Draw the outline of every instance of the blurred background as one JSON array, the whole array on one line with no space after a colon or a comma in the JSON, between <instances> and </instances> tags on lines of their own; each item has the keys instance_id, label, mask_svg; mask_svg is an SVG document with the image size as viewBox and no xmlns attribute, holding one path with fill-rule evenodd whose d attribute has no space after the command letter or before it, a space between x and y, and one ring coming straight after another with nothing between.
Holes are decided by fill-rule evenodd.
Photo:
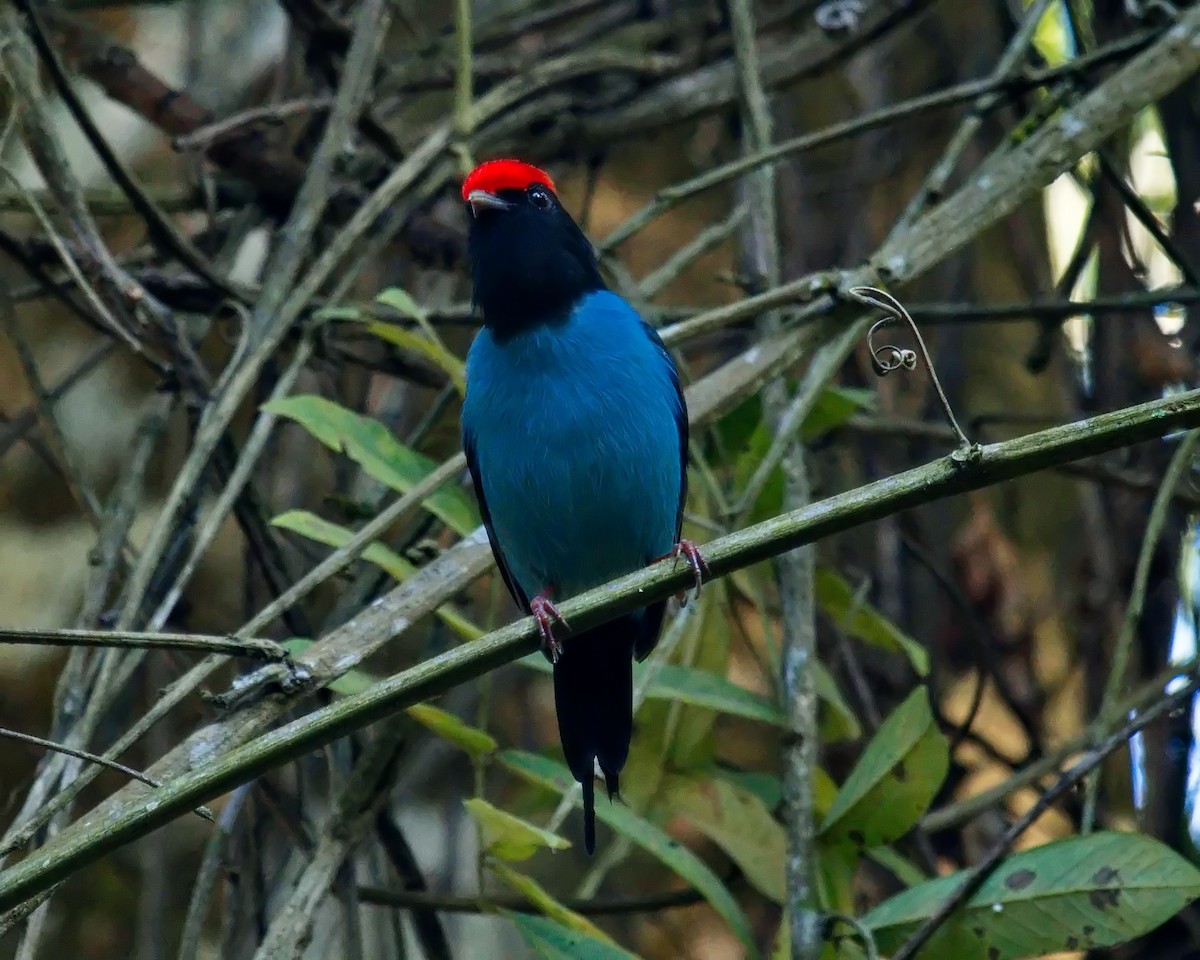
<instances>
[{"instance_id":1,"label":"blurred background","mask_svg":"<svg viewBox=\"0 0 1200 960\"><path fill-rule=\"evenodd\" d=\"M769 286L747 251L747 196L734 178L678 201L618 244L603 243L662 190L736 158L748 149L728 5L704 0L460 0L457 5L391 0L363 111L328 154L325 128L347 66L359 5L349 0L181 0L158 3L65 0L3 9L0 261L5 292L0 354L0 628L121 627L224 636L239 629L409 484L456 453L459 363L473 334L458 183L473 161L512 153L547 167L566 206L600 245L612 282L661 327ZM1152 502L1172 447L1159 442L890 517L819 545L818 627L824 771L841 782L874 727L913 689L924 650L936 721L955 746L937 807L980 793L1075 737L1099 710ZM1197 295L1200 89L1192 79L1156 106L1132 113L1122 134L903 291L959 418L973 440L998 440L1154 397L1195 380L1196 336L1186 320ZM884 242L967 116L980 124L936 194L949 192L1160 35L1168 4L1089 0L1042 4L1033 37L989 102L972 92L839 131L838 126L993 73L1028 13L1018 0L877 2L763 0L752 7L776 141L836 131L774 166L781 279L861 264ZM253 957L328 835L322 828L371 736L361 734L214 803L220 829L188 816L82 871L0 941L0 957ZM479 882L503 906L529 890L482 866L472 795L545 827L558 801L425 717L391 721L398 742L387 805L369 814L353 858L338 857L295 956L542 957L509 918L479 911ZM625 801L697 853L742 906L759 946L770 952L781 917L780 723L659 693L640 712ZM0 643L0 726L102 752L118 741L201 656ZM638 956L726 960L746 951L727 923L652 856L604 824L601 853L588 863L578 846L517 864L524 874ZM876 378L864 343L849 357L805 432L817 498L941 456L952 443L924 372ZM718 583L668 631L670 664L720 677L778 716L779 599L766 565ZM380 547L256 630L301 650L437 559L476 523L469 494L456 473L439 510L407 516L381 533ZM785 508L778 469L735 509L772 441L773 400L739 396L696 433L688 529L701 542ZM1190 856L1190 713L1182 712L1112 759L1101 784L1100 823L1144 830ZM189 475L206 405L229 386L221 374L261 347L254 299L271 287L288 220L315 155L330 178L311 241L281 293L318 281L263 360L224 441ZM1200 495L1188 479L1162 527L1132 648L1131 684L1195 655L1197 563L1188 514ZM458 687L437 704L498 743L559 759L548 676L526 662ZM516 616L490 572L374 653L346 682L391 674ZM984 816L906 837L897 854L928 875L968 865L1037 794L1024 786ZM12 834L79 772L31 744L0 740L0 823ZM141 771L228 709L209 700L248 666L222 664L119 756ZM678 345L687 381L717 368L763 335L752 317ZM309 271L370 195L407 164L414 172L327 277ZM1195 957L1197 920L1187 911L1119 956ZM332 426L323 407L281 407L267 435L251 433L260 404L284 394L324 397L364 417ZM898 889L896 866L864 861L844 886L857 910ZM32 837L40 842L128 781L105 769ZM1082 811L1078 796L1039 818L1020 846L1073 833ZM530 86L496 115L472 121L469 105L524 77ZM249 448L249 481L230 506L213 508ZM711 797L726 783L750 806L734 817ZM180 475L185 484L166 529L154 529ZM472 35L469 97L462 88L464 22ZM559 832L574 841L580 826L573 812ZM377 454L408 478L391 484ZM371 420L396 442L380 451ZM1052 72L1083 56L1087 69Z\"/></svg>"}]
</instances>

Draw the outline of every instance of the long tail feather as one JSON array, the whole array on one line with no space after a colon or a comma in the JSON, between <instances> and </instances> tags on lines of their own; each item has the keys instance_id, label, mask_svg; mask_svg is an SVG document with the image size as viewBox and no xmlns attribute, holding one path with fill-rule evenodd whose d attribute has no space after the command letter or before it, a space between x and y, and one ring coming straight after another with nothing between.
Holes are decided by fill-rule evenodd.
<instances>
[{"instance_id":1,"label":"long tail feather","mask_svg":"<svg viewBox=\"0 0 1200 960\"><path fill-rule=\"evenodd\" d=\"M594 765L598 761L610 798L618 793L619 774L627 758L632 734L632 659L635 646L640 645L647 620L639 613L623 617L582 634L566 638L563 653L554 669L555 700L561 742L567 764L575 778L583 787L585 848L590 855L595 846Z\"/></svg>"}]
</instances>

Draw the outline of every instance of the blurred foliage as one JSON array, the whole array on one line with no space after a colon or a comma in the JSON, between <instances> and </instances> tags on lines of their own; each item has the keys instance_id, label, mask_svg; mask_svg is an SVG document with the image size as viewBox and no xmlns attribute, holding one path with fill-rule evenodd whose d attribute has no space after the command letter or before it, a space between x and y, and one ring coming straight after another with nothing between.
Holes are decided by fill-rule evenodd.
<instances>
[{"instance_id":1,"label":"blurred foliage","mask_svg":"<svg viewBox=\"0 0 1200 960\"><path fill-rule=\"evenodd\" d=\"M563 201L599 242L665 190L743 154L729 4L529 0L450 5L393 3L363 111L331 158L329 194L284 295L299 289L372 193L410 163L421 167L290 321L187 490L140 600L126 611L133 572L234 371L265 342L254 311L278 254L344 74L359 2L181 2L39 4L48 37L87 112L164 216L230 290L211 283L131 202L73 120L49 62L36 61L44 101L22 103L5 73L0 236L6 286L0 366L0 602L6 627L113 627L231 635L458 452L457 412L472 327L456 176L476 158L513 152L551 166ZM363 731L221 798L218 829L187 817L71 877L42 910L0 935L0 957L268 957L269 932L304 930L303 957L788 958L784 751L794 738L780 676L781 598L769 562L713 582L670 617L656 654L635 668L636 730L619 800L598 802L602 849L586 862L575 839L579 789L559 758L547 664L539 653L387 721L403 735L382 794L336 819L379 731ZM1093 733L1134 566L1170 446L1150 443L1071 474L1043 474L895 516L821 542L814 582L821 765L813 771L816 907L830 918L824 958L890 955L946 902ZM999 440L1193 383L1197 339L1185 306L1198 300L1196 83L1129 117L1127 131L907 289L953 403L973 438ZM996 960L1061 952L1118 958L1195 956L1200 879L1186 822L1188 710L1142 734L1139 764L1118 752L1103 771L1098 831L1083 834L1073 793L1038 817L919 954L930 960ZM1021 22L1007 4L761 2L752 5L779 140L815 132L989 74ZM939 110L914 110L786 157L775 167L784 280L868 261L953 138L975 95ZM1161 14L1100 1L1051 4L944 188L947 194L1002 158L1165 29ZM179 651L131 657L0 646L0 725L106 751L196 665ZM862 347L816 388L798 431L817 496L858 487L944 453L947 434L923 373L877 381ZM666 208L601 261L612 284L660 327L759 292L760 278L745 275L745 234L722 226L745 199L733 181ZM260 626L297 656L450 557L481 522L467 485L453 477L301 600ZM783 467L757 474L779 430L757 386L693 429L686 533L702 542L790 507ZM513 615L497 576L464 578L418 618L398 617L367 664L340 669L316 702L363 692L383 677L476 640ZM1166 520L1123 693L1163 672L1181 619L1195 624L1193 494ZM127 764L178 773L241 736L236 724L258 701L222 711L208 695L245 684L246 665L216 669L121 756ZM676 355L692 384L762 347L756 327L735 322L680 344ZM7 827L45 807L46 757L7 740L0 750ZM99 251L30 143L30 117L44 114L69 163L65 174L98 219ZM480 131L461 128L462 11L469 10L474 105L512 81L530 85ZM185 561L256 433L268 427L246 486L190 569ZM1173 330L1149 307L1092 309L1086 300L1141 295L1170 285ZM1096 68L1033 85L1016 79L1109 45L1119 48ZM55 834L124 784L106 770L48 830ZM778 380L789 399L814 386L804 362ZM95 301L131 324L139 350L113 335ZM358 902L369 887L409 898L390 910ZM427 138L454 116L461 122L421 165ZM109 255L137 295L102 282ZM29 20L6 9L24 57ZM835 11L858 19L839 31L819 25ZM1002 784L1009 788L984 810L969 804ZM137 312L152 300L167 321ZM1133 806L1134 778L1150 798Z\"/></svg>"}]
</instances>

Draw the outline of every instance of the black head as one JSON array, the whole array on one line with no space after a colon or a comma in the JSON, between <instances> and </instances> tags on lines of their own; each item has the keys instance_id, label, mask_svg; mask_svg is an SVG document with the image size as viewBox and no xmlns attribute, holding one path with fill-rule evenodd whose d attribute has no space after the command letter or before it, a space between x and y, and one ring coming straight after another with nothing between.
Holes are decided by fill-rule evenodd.
<instances>
[{"instance_id":1,"label":"black head","mask_svg":"<svg viewBox=\"0 0 1200 960\"><path fill-rule=\"evenodd\" d=\"M543 171L518 161L504 160L482 164L464 182L462 194L469 210L469 255L472 269L473 297L486 325L498 336L511 335L535 326L565 321L575 303L588 292L605 289L593 250L585 235L559 202L549 177Z\"/></svg>"}]
</instances>

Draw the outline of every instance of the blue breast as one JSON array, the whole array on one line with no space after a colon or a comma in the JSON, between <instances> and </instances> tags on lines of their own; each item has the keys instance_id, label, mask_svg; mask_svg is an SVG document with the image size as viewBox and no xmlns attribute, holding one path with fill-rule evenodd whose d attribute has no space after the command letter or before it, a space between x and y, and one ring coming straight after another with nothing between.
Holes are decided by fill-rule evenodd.
<instances>
[{"instance_id":1,"label":"blue breast","mask_svg":"<svg viewBox=\"0 0 1200 960\"><path fill-rule=\"evenodd\" d=\"M517 585L530 597L552 587L556 598L566 598L640 567L673 548L681 488L679 402L671 359L651 337L635 310L613 293L599 292L585 296L564 324L539 327L498 342L486 327L475 339L466 361L468 389L463 411L463 432L474 448L477 471L498 543Z\"/></svg>"}]
</instances>

